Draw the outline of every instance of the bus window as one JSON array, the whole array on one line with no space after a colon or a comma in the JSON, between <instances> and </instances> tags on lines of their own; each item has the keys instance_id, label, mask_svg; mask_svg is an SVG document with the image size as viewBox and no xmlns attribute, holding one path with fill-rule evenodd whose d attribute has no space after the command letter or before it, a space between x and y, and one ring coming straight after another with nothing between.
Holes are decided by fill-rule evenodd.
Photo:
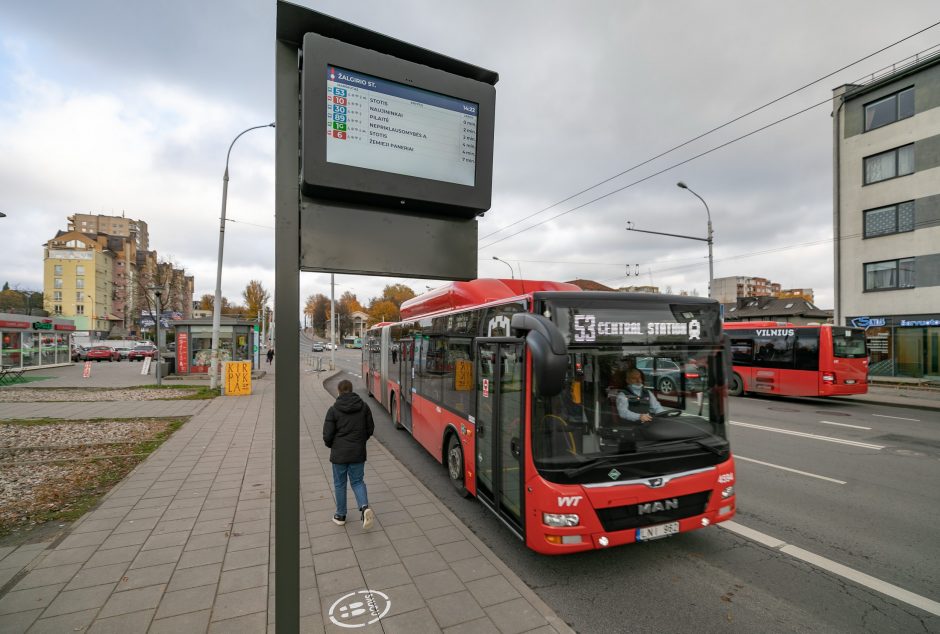
<instances>
[{"instance_id":1,"label":"bus window","mask_svg":"<svg viewBox=\"0 0 940 634\"><path fill-rule=\"evenodd\" d=\"M795 364L795 369L802 370L815 371L819 369L819 329L798 329L794 348Z\"/></svg>"}]
</instances>

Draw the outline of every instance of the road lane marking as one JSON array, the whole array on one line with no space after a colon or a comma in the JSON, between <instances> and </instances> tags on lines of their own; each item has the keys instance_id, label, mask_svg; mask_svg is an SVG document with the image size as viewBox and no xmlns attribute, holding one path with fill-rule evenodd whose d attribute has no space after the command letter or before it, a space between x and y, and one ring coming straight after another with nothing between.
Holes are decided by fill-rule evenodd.
<instances>
[{"instance_id":1,"label":"road lane marking","mask_svg":"<svg viewBox=\"0 0 940 634\"><path fill-rule=\"evenodd\" d=\"M917 422L921 422L920 419L905 418L901 417L892 416L884 415L872 414L872 416L892 419L910 421Z\"/></svg>"},{"instance_id":2,"label":"road lane marking","mask_svg":"<svg viewBox=\"0 0 940 634\"><path fill-rule=\"evenodd\" d=\"M739 454L734 454L734 460L741 460L758 464L794 473L824 480L843 485L848 482L832 478L811 473L753 459L744 457Z\"/></svg>"},{"instance_id":3,"label":"road lane marking","mask_svg":"<svg viewBox=\"0 0 940 634\"><path fill-rule=\"evenodd\" d=\"M834 561L798 547L790 545L783 541L732 521L727 521L717 524L722 528L773 549L844 578L880 593L918 608L936 616L940 616L940 603L876 578Z\"/></svg>"},{"instance_id":4,"label":"road lane marking","mask_svg":"<svg viewBox=\"0 0 940 634\"><path fill-rule=\"evenodd\" d=\"M879 450L884 449L884 446L841 439L813 434L778 428L764 426L736 421L731 420L731 424L744 427L789 435L842 444L858 447Z\"/></svg>"},{"instance_id":5,"label":"road lane marking","mask_svg":"<svg viewBox=\"0 0 940 634\"><path fill-rule=\"evenodd\" d=\"M867 430L873 429L870 427L855 425L848 424L830 421L820 420L819 423L834 425L838 426L858 429Z\"/></svg>"}]
</instances>

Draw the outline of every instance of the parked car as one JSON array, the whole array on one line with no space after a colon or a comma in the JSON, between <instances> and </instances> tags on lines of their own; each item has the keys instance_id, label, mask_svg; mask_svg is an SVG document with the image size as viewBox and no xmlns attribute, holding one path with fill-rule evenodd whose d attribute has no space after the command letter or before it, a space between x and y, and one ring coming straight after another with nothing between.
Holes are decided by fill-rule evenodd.
<instances>
[{"instance_id":1,"label":"parked car","mask_svg":"<svg viewBox=\"0 0 940 634\"><path fill-rule=\"evenodd\" d=\"M71 355L72 362L85 361L86 359L87 352L89 348L85 346L77 345L72 348Z\"/></svg>"},{"instance_id":2,"label":"parked car","mask_svg":"<svg viewBox=\"0 0 940 634\"><path fill-rule=\"evenodd\" d=\"M701 392L703 388L703 379L694 365L689 364L684 372L674 360L666 358L643 357L638 359L636 365L644 374L648 387L652 387L662 394L669 395L675 394L683 384L686 392Z\"/></svg>"},{"instance_id":3,"label":"parked car","mask_svg":"<svg viewBox=\"0 0 940 634\"><path fill-rule=\"evenodd\" d=\"M128 361L140 361L147 357L154 358L157 348L151 344L144 344L137 346L128 352L127 357Z\"/></svg>"},{"instance_id":4,"label":"parked car","mask_svg":"<svg viewBox=\"0 0 940 634\"><path fill-rule=\"evenodd\" d=\"M87 351L86 356L86 360L94 360L99 362L103 360L112 361L121 361L120 353L112 347L100 345L98 346L94 346Z\"/></svg>"},{"instance_id":5,"label":"parked car","mask_svg":"<svg viewBox=\"0 0 940 634\"><path fill-rule=\"evenodd\" d=\"M133 349L132 346L118 344L110 346L117 351L119 355L120 359L119 360L127 359L129 352Z\"/></svg>"},{"instance_id":6,"label":"parked car","mask_svg":"<svg viewBox=\"0 0 940 634\"><path fill-rule=\"evenodd\" d=\"M325 348L324 349L324 344L320 342L314 342L312 346L312 351L315 352L323 352Z\"/></svg>"}]
</instances>

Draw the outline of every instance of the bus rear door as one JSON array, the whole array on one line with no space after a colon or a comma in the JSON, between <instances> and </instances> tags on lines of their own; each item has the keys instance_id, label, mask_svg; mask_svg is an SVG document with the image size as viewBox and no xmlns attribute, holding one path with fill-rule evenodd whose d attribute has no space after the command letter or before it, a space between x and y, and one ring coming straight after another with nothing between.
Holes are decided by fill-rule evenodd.
<instances>
[{"instance_id":1,"label":"bus rear door","mask_svg":"<svg viewBox=\"0 0 940 634\"><path fill-rule=\"evenodd\" d=\"M475 355L476 374L475 461L477 496L524 540L523 513L524 460L523 455L525 387L524 343L517 338L477 339Z\"/></svg>"}]
</instances>

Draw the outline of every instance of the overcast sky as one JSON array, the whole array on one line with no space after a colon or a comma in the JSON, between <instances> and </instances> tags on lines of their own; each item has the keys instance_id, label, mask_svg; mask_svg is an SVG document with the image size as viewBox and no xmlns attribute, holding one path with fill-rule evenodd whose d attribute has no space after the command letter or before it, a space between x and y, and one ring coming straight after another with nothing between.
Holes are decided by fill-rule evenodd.
<instances>
[{"instance_id":1,"label":"overcast sky","mask_svg":"<svg viewBox=\"0 0 940 634\"><path fill-rule=\"evenodd\" d=\"M701 201L674 185L682 179L709 203L715 230L715 276L763 276L789 287L813 287L819 307L832 308L832 123L828 104L634 185L628 185L758 128L830 98L832 88L855 81L940 43L940 27L932 28L747 118L504 231L498 230L939 21L937 0L906 1L892 5L864 0L612 2L393 2L301 2L301 4L382 33L498 72L492 209L480 221L479 277L506 277L510 270L491 256L509 260L526 279L593 279L612 286L648 284L706 294L708 273L705 243L625 231L629 220L636 228L704 236L707 222ZM8 215L0 220L0 280L22 289L42 288L42 246L75 213L123 214L149 223L151 247L195 276L196 297L214 292L222 177L227 147L241 129L274 121L275 1L46 0L0 4L0 210ZM274 132L263 128L240 139L231 157L222 294L237 301L250 278L274 289ZM440 282L338 275L336 296L350 289L364 305L388 283L403 281L419 292ZM329 274L301 274L301 297L329 290ZM519 231L624 186L621 191L514 236Z\"/></svg>"}]
</instances>

